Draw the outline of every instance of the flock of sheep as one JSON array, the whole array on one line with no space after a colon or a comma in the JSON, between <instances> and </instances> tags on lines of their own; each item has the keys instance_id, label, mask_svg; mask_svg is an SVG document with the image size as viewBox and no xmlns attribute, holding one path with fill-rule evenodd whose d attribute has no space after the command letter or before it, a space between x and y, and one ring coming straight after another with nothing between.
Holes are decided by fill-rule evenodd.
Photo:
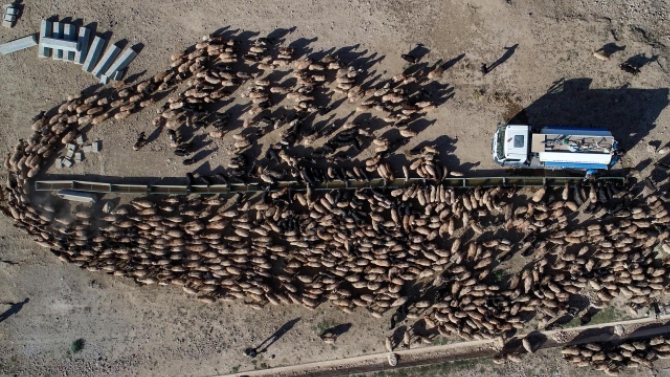
<instances>
[{"instance_id":1,"label":"flock of sheep","mask_svg":"<svg viewBox=\"0 0 670 377\"><path fill-rule=\"evenodd\" d=\"M617 375L620 368L639 368L641 367L652 368L652 362L658 359L666 359L670 358L670 340L661 336L650 339L644 339L637 341L628 341L621 343L591 343L578 346L570 346L563 348L562 352L564 359L578 367L585 367L590 366L597 370L602 371L609 375Z\"/></svg>"},{"instance_id":2,"label":"flock of sheep","mask_svg":"<svg viewBox=\"0 0 670 377\"><path fill-rule=\"evenodd\" d=\"M19 227L63 261L87 269L131 278L140 284L176 285L205 303L238 300L257 310L267 305L301 305L311 310L327 302L346 313L361 309L380 319L390 310L395 318L416 320L403 335L386 339L389 350L431 342L436 335L466 339L493 339L519 330L536 317L544 328L562 318L578 316L583 308L575 307L573 297L592 293L592 307L601 308L622 295L636 308L646 306L667 289L666 260L658 258L656 249L667 249L669 215L662 195L635 196L626 188L611 183L587 182L559 189L503 187L456 189L441 184L442 178L462 174L443 167L433 146L412 150L415 160L401 169L404 177L424 177L426 182L401 188L318 191L311 188L330 179L368 179L373 173L392 181L398 168L390 165L385 158L415 135L411 122L436 107L422 83L440 78L443 68L438 66L398 75L374 88L362 89L362 74L329 54L319 60L295 57L295 50L261 39L247 47L231 39L210 36L190 49L173 55L169 68L142 82L99 94L71 96L58 110L39 115L32 126L33 136L17 145L4 164L9 171L2 210ZM267 184L269 190L255 198L184 196L137 198L106 213L96 206L70 209L62 202L49 202L31 192L31 179L87 124L99 126L109 118L122 119L157 102L162 92L180 90L159 107L154 126L167 128L175 153L188 165L193 148L186 131L205 127L210 137L223 140L230 133L234 140L229 167L217 177L222 181L258 179ZM310 116L334 110L318 98L325 93L346 98L358 112L378 112L380 120L401 130L396 140L377 137L363 125L353 121L319 130L309 127ZM323 136L329 140L314 153L325 162L335 161L343 146L362 148L370 138L376 154L353 168L324 167L292 153L295 145L310 145ZM234 135L229 114L207 110L238 90L252 103L244 115L242 132ZM267 149L267 166L252 165L246 152L259 138L276 130L281 140ZM273 190L274 183L288 176L306 182L307 191ZM295 79L292 86L272 82L266 74L289 69ZM505 271L499 266L513 257L524 262L519 271ZM285 99L294 102L288 113L279 115L269 110ZM594 358L578 352L569 358L580 365ZM517 361L519 355L505 354L498 359ZM141 148L147 140L139 140L135 148Z\"/></svg>"}]
</instances>

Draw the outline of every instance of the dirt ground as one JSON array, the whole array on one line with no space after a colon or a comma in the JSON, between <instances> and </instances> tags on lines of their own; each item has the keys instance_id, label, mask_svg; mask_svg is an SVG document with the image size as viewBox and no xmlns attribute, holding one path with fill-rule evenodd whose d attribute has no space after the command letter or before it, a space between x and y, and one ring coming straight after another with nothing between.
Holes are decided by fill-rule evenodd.
<instances>
[{"instance_id":1,"label":"dirt ground","mask_svg":"<svg viewBox=\"0 0 670 377\"><path fill-rule=\"evenodd\" d=\"M490 157L490 140L497 122L514 116L536 125L575 125L610 128L628 152L622 167L635 167L659 180L666 178L663 170L654 170L656 159L647 145L665 145L670 139L669 91L670 47L669 4L663 1L523 1L487 0L459 1L423 0L317 1L154 1L28 1L15 29L0 29L2 43L38 31L41 19L54 16L97 23L98 32L112 32L112 40L145 45L128 74L153 74L167 66L170 54L193 44L203 35L227 26L258 38L280 29L291 29L284 39L304 46L313 52L347 47L342 57L356 58L369 77L399 74L405 63L399 56L421 42L429 51L420 61L430 63L455 60L441 81L448 86L447 100L428 116L426 126L407 148L429 140L447 152L440 156L447 165L473 175L500 175ZM0 303L13 303L29 299L18 312L0 322L0 374L30 376L135 375L204 376L381 352L389 321L375 319L360 311L350 316L324 304L313 312L296 306L268 307L256 312L241 304L204 305L173 287L139 287L130 280L87 271L60 262L4 219L0 219ZM0 154L5 155L18 139L30 136L29 121L37 112L57 106L69 94L97 85L93 77L72 64L38 59L36 48L0 57ZM76 175L148 178L182 177L186 170L171 155L164 135L137 153L131 147L139 131L151 132L152 111L144 111L123 121L108 122L87 132L89 140L102 139L103 153L91 156L66 173ZM582 371L568 368L555 353L541 353L524 365L496 369L494 373L511 376L582 375ZM246 347L257 345L284 324L299 317L292 328L264 354L253 360L242 355ZM332 346L319 341L317 334L326 327L349 322L353 327ZM471 369L425 371L424 375L482 375L494 372L490 365L481 363ZM200 170L216 170L228 145L214 143L205 148L212 151ZM633 76L620 70L617 65L627 60L642 66L640 74ZM491 64L511 51L509 58L483 77L479 70L482 63ZM605 63L592 57L592 52L604 47L614 55ZM659 362L655 375L668 375L667 364ZM72 343L83 338L83 350L73 354ZM49 174L64 174L52 168Z\"/></svg>"}]
</instances>

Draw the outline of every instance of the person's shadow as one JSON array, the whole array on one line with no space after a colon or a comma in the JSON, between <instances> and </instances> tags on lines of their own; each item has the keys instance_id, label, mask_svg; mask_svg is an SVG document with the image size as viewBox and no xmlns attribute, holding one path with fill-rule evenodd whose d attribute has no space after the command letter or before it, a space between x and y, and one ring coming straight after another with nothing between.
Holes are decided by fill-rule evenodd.
<instances>
[{"instance_id":1,"label":"person's shadow","mask_svg":"<svg viewBox=\"0 0 670 377\"><path fill-rule=\"evenodd\" d=\"M506 51L500 58L493 63L487 68L487 72L490 72L498 66L502 64L508 60L514 53L516 49L518 46L518 44L514 44L513 46L509 47L503 47Z\"/></svg>"},{"instance_id":2,"label":"person's shadow","mask_svg":"<svg viewBox=\"0 0 670 377\"><path fill-rule=\"evenodd\" d=\"M13 315L17 314L23 307L25 304L29 302L29 298L27 298L22 302L11 304L11 307L0 315L0 323L4 321Z\"/></svg>"},{"instance_id":3,"label":"person's shadow","mask_svg":"<svg viewBox=\"0 0 670 377\"><path fill-rule=\"evenodd\" d=\"M253 358L259 353L266 352L269 347L278 340L292 328L301 318L299 317L286 323L274 333L262 342L261 344L254 348L249 348L245 350L245 354Z\"/></svg>"}]
</instances>

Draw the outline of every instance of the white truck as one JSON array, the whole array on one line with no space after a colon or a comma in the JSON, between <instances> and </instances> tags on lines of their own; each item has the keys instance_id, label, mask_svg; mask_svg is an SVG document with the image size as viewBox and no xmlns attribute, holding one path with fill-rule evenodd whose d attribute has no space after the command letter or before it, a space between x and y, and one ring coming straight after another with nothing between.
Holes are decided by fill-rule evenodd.
<instances>
[{"instance_id":1,"label":"white truck","mask_svg":"<svg viewBox=\"0 0 670 377\"><path fill-rule=\"evenodd\" d=\"M591 172L609 169L618 161L619 155L616 141L610 131L604 129L561 127L546 127L539 130L533 130L529 125L521 125L499 124L492 141L492 153L494 161L502 166L518 168L543 169L567 169Z\"/></svg>"}]
</instances>

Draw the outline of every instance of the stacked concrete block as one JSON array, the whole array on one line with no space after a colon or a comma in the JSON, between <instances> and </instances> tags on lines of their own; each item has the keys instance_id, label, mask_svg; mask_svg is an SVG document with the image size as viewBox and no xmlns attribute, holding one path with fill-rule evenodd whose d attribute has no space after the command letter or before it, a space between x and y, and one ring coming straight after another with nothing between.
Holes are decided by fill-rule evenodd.
<instances>
[{"instance_id":1,"label":"stacked concrete block","mask_svg":"<svg viewBox=\"0 0 670 377\"><path fill-rule=\"evenodd\" d=\"M118 45L111 45L103 52L108 41L98 36L93 35L92 30L86 27L77 27L73 24L55 21L42 20L38 40L37 35L32 35L0 45L0 54L6 54L33 46L38 45L38 55L41 59L50 57L56 60L62 60L80 65L84 71L90 72L104 83L111 79L116 81L121 80L127 71L127 66L137 57L137 52L131 47L122 52Z\"/></svg>"},{"instance_id":2,"label":"stacked concrete block","mask_svg":"<svg viewBox=\"0 0 670 377\"><path fill-rule=\"evenodd\" d=\"M90 144L84 146L84 137L80 134L75 138L74 142L66 144L66 155L57 157L56 160L56 167L61 170L63 167L70 168L75 164L83 161L86 154L89 153L99 153L101 148L101 141L97 140Z\"/></svg>"},{"instance_id":3,"label":"stacked concrete block","mask_svg":"<svg viewBox=\"0 0 670 377\"><path fill-rule=\"evenodd\" d=\"M18 16L18 9L12 4L6 4L2 6L3 11L2 18L2 26L10 28L14 26Z\"/></svg>"},{"instance_id":4,"label":"stacked concrete block","mask_svg":"<svg viewBox=\"0 0 670 377\"><path fill-rule=\"evenodd\" d=\"M0 54L4 55L37 45L37 39L36 35L31 35L26 37L22 38L9 42L0 45Z\"/></svg>"},{"instance_id":5,"label":"stacked concrete block","mask_svg":"<svg viewBox=\"0 0 670 377\"><path fill-rule=\"evenodd\" d=\"M40 42L45 38L48 38L52 36L52 22L47 20L42 20L40 31ZM44 46L40 44L38 54L39 58L45 58L50 57L52 53L52 49Z\"/></svg>"},{"instance_id":6,"label":"stacked concrete block","mask_svg":"<svg viewBox=\"0 0 670 377\"><path fill-rule=\"evenodd\" d=\"M64 39L70 41L77 41L77 33L76 26L68 23L69 24L64 24ZM64 53L64 60L68 62L74 62L76 50L74 51L68 51ZM76 49L79 50L79 48Z\"/></svg>"},{"instance_id":7,"label":"stacked concrete block","mask_svg":"<svg viewBox=\"0 0 670 377\"><path fill-rule=\"evenodd\" d=\"M60 39L45 37L40 40L40 45L59 51L72 52L76 51L79 45L77 41L68 41Z\"/></svg>"},{"instance_id":8,"label":"stacked concrete block","mask_svg":"<svg viewBox=\"0 0 670 377\"><path fill-rule=\"evenodd\" d=\"M59 40L63 38L64 30L64 24L60 22L54 22L53 25L53 39ZM54 49L53 58L55 60L63 60L64 51L61 49Z\"/></svg>"}]
</instances>

